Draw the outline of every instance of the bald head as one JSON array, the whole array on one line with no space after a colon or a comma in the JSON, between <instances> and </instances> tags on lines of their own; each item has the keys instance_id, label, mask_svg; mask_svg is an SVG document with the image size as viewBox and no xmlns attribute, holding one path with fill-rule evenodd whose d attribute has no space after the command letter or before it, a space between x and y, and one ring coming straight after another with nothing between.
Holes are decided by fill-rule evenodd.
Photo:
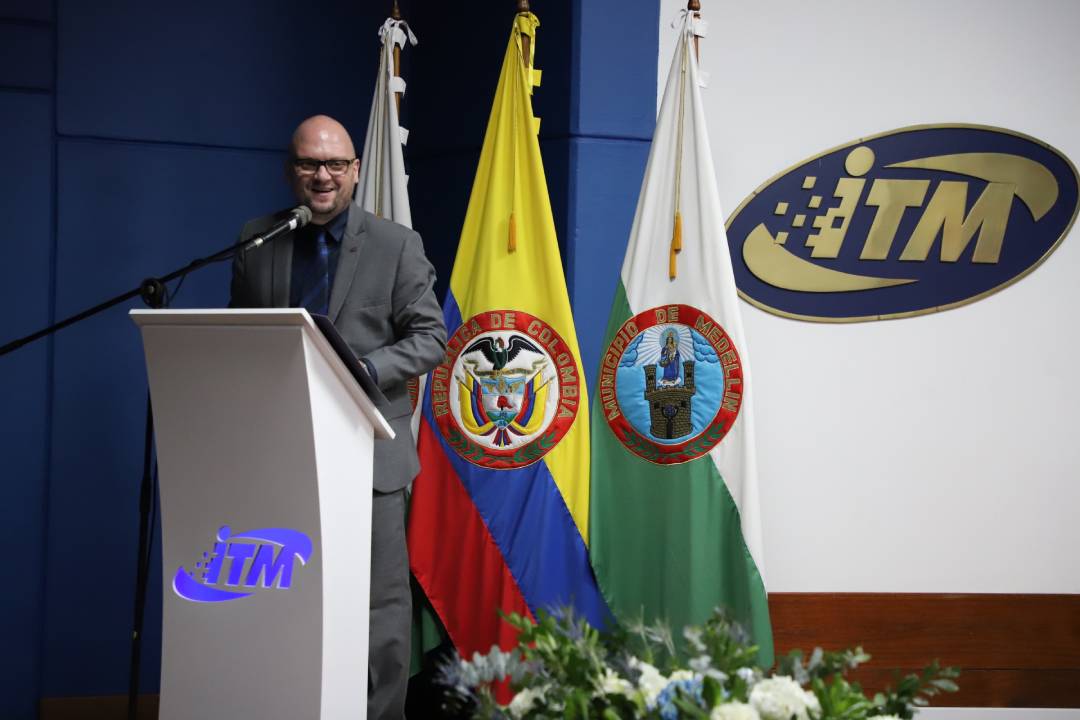
<instances>
[{"instance_id":1,"label":"bald head","mask_svg":"<svg viewBox=\"0 0 1080 720\"><path fill-rule=\"evenodd\" d=\"M356 158L354 146L346 129L336 119L323 115L316 115L305 120L295 129L290 145L290 163L286 173L297 200L312 209L314 224L325 224L347 208L352 199L354 189L358 179L359 162ZM349 161L346 171L335 175L324 162L334 160ZM320 162L315 172L306 172L297 164L296 160L308 160Z\"/></svg>"},{"instance_id":2,"label":"bald head","mask_svg":"<svg viewBox=\"0 0 1080 720\"><path fill-rule=\"evenodd\" d=\"M298 154L298 148L305 148L320 144L331 144L336 149L341 150L347 153L346 157L355 157L355 151L351 138L343 125L335 119L325 115L316 115L306 119L296 128L291 139L290 148L293 157L303 157Z\"/></svg>"}]
</instances>

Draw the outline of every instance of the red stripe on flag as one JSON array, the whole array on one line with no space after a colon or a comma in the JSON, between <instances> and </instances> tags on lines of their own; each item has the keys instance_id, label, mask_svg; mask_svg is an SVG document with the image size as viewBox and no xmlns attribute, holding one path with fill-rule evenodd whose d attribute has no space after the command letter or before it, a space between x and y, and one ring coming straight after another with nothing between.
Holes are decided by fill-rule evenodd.
<instances>
[{"instance_id":1,"label":"red stripe on flag","mask_svg":"<svg viewBox=\"0 0 1080 720\"><path fill-rule=\"evenodd\" d=\"M419 425L418 452L421 459L421 472L414 481L409 518L408 543L411 568L461 656L467 659L475 652L486 653L494 643L507 650L517 645L516 630L499 617L497 610L532 617L523 596L490 532L450 463L425 416Z\"/></svg>"}]
</instances>

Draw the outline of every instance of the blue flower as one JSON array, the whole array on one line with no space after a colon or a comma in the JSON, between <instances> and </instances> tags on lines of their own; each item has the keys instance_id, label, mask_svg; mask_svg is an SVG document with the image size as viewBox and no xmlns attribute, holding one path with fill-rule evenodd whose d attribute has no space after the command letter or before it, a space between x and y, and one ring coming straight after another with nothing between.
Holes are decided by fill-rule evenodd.
<instances>
[{"instance_id":1,"label":"blue flower","mask_svg":"<svg viewBox=\"0 0 1080 720\"><path fill-rule=\"evenodd\" d=\"M685 678L672 681L661 691L656 700L656 706L660 711L661 719L666 720L676 720L679 716L679 710L674 701L681 689L684 696L692 698L700 707L704 708L703 687L701 678Z\"/></svg>"}]
</instances>

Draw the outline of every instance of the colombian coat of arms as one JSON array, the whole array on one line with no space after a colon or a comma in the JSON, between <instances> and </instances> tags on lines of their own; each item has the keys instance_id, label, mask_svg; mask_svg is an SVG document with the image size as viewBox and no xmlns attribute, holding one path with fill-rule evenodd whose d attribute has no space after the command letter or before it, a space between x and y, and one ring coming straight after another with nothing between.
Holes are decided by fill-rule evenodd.
<instances>
[{"instance_id":1,"label":"colombian coat of arms","mask_svg":"<svg viewBox=\"0 0 1080 720\"><path fill-rule=\"evenodd\" d=\"M570 348L553 328L539 318L518 310L497 310L480 313L464 321L448 342L446 358L432 373L431 392L433 414L444 439L461 456L474 464L500 469L525 466L539 459L556 445L571 427L578 410L580 381L577 362Z\"/></svg>"}]
</instances>

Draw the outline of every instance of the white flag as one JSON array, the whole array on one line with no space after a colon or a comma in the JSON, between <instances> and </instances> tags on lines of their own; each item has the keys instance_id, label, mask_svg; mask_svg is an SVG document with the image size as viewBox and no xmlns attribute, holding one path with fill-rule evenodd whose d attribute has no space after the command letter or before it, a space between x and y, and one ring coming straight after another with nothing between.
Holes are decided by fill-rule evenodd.
<instances>
[{"instance_id":1,"label":"white flag","mask_svg":"<svg viewBox=\"0 0 1080 720\"><path fill-rule=\"evenodd\" d=\"M355 201L367 211L408 227L412 225L403 155L403 146L407 139L407 130L400 127L395 93L405 93L405 82L394 74L393 59L394 46L403 47L406 41L416 46L417 39L403 21L387 19L379 31L382 47L378 74L361 161L359 182Z\"/></svg>"},{"instance_id":2,"label":"white flag","mask_svg":"<svg viewBox=\"0 0 1080 720\"><path fill-rule=\"evenodd\" d=\"M411 228L412 222L402 147L407 143L408 131L400 126L396 93L404 94L406 84L402 78L394 74L393 52L395 47L404 47L406 40L415 47L417 39L405 21L388 18L378 32L382 44L379 68L362 155L356 202L364 209L378 216ZM411 425L414 442L417 437L420 412L419 399L422 395L426 377L410 380L409 389L415 403Z\"/></svg>"}]
</instances>

